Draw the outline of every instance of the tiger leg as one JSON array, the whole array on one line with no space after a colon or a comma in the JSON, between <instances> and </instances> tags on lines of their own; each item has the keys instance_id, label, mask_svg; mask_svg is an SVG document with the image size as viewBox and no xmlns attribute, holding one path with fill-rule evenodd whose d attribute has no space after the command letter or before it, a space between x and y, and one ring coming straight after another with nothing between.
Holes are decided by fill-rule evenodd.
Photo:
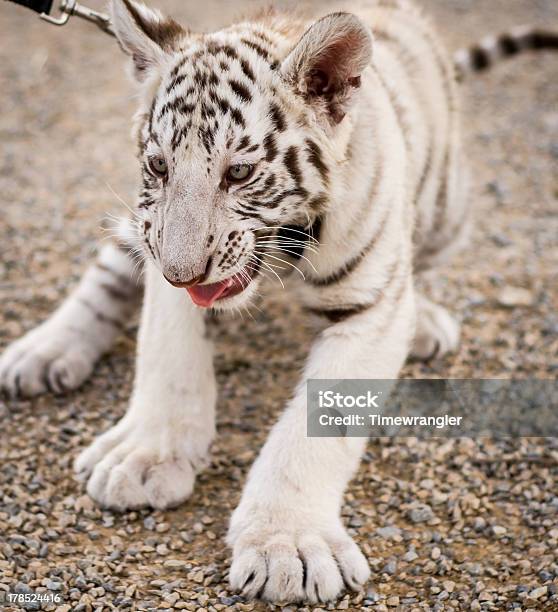
<instances>
[{"instance_id":1,"label":"tiger leg","mask_svg":"<svg viewBox=\"0 0 558 612\"><path fill-rule=\"evenodd\" d=\"M78 286L54 313L50 318L8 347L0 358L0 389L12 398L31 397L50 390L55 393L61 393L79 387L89 376L99 358L110 349L128 319L139 303L141 292L137 281L134 277L134 263L128 250L110 243L102 248L95 263L86 271Z\"/></svg>"},{"instance_id":2,"label":"tiger leg","mask_svg":"<svg viewBox=\"0 0 558 612\"><path fill-rule=\"evenodd\" d=\"M145 262L145 295L138 339L136 373L133 392L126 415L113 427L99 437L78 456L74 467L80 477L88 479L87 492L103 506L121 510L147 506L165 508L178 504L191 494L196 474L205 464L215 432L216 383L213 370L211 342L205 337L204 312L193 304L185 290L172 287L151 262Z\"/></svg>"},{"instance_id":3,"label":"tiger leg","mask_svg":"<svg viewBox=\"0 0 558 612\"><path fill-rule=\"evenodd\" d=\"M311 350L302 380L251 469L239 504L231 517L227 543L234 549L230 575L231 586L247 597L259 596L274 603L304 600L314 604L336 598L344 587L359 589L368 579L370 572L367 561L343 525L341 511L343 493L358 464L366 445L366 438L307 437L307 380L360 378L395 379L407 355L414 327L414 302L411 276L392 276L384 290L382 298L365 310L350 314L321 333Z\"/></svg>"},{"instance_id":4,"label":"tiger leg","mask_svg":"<svg viewBox=\"0 0 558 612\"><path fill-rule=\"evenodd\" d=\"M416 295L417 321L414 341L411 352L411 357L426 361L456 350L459 344L460 326L454 317L443 307L434 303L422 295Z\"/></svg>"}]
</instances>

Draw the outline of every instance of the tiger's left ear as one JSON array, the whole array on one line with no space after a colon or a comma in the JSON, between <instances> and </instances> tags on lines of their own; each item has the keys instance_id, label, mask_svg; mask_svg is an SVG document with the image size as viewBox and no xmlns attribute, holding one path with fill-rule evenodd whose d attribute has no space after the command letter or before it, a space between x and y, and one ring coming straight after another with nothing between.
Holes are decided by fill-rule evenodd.
<instances>
[{"instance_id":1,"label":"tiger's left ear","mask_svg":"<svg viewBox=\"0 0 558 612\"><path fill-rule=\"evenodd\" d=\"M133 0L111 0L110 4L111 20L117 38L124 52L131 56L134 64L134 75L138 81L143 81L151 70L155 69L163 64L165 60L165 53L173 50L174 46L187 32L173 19L164 17L161 13Z\"/></svg>"},{"instance_id":2,"label":"tiger's left ear","mask_svg":"<svg viewBox=\"0 0 558 612\"><path fill-rule=\"evenodd\" d=\"M352 91L360 86L361 73L370 64L372 53L372 37L370 29L354 14L340 12L327 15L314 23L303 35L295 47L283 62L281 69L284 78L299 94L303 96L320 111L325 113L331 123L336 124L342 120L349 108Z\"/></svg>"}]
</instances>

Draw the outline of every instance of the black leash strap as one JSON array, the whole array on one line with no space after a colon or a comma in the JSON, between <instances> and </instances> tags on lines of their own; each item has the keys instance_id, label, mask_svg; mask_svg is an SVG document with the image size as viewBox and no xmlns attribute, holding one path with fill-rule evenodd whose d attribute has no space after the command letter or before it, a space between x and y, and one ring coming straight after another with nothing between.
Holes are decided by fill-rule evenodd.
<instances>
[{"instance_id":1,"label":"black leash strap","mask_svg":"<svg viewBox=\"0 0 558 612\"><path fill-rule=\"evenodd\" d=\"M114 36L109 18L106 14L98 12L85 6L81 5L75 0L60 0L59 6L60 14L58 17L51 16L51 12L54 0L10 0L10 1L30 9L39 14L40 18L51 24L61 26L66 24L71 16L75 15L97 25L101 29L108 34Z\"/></svg>"},{"instance_id":2,"label":"black leash strap","mask_svg":"<svg viewBox=\"0 0 558 612\"><path fill-rule=\"evenodd\" d=\"M49 14L53 4L53 0L9 0L15 3L30 9L40 14L41 13Z\"/></svg>"}]
</instances>

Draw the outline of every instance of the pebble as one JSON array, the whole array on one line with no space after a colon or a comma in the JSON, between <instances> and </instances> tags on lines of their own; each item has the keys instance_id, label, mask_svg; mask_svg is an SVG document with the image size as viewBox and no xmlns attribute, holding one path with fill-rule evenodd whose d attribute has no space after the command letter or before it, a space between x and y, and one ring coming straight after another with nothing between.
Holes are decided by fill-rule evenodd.
<instances>
[{"instance_id":1,"label":"pebble","mask_svg":"<svg viewBox=\"0 0 558 612\"><path fill-rule=\"evenodd\" d=\"M430 506L426 504L419 504L408 511L408 516L412 522L416 524L430 521L434 516L432 510Z\"/></svg>"},{"instance_id":2,"label":"pebble","mask_svg":"<svg viewBox=\"0 0 558 612\"><path fill-rule=\"evenodd\" d=\"M531 306L534 301L534 297L531 291L523 288L510 286L507 286L501 289L497 295L497 303L501 306L508 308L519 307L524 307Z\"/></svg>"},{"instance_id":3,"label":"pebble","mask_svg":"<svg viewBox=\"0 0 558 612\"><path fill-rule=\"evenodd\" d=\"M397 571L397 564L395 560L391 560L383 567L382 571L383 573L387 573L389 575L394 575Z\"/></svg>"},{"instance_id":4,"label":"pebble","mask_svg":"<svg viewBox=\"0 0 558 612\"><path fill-rule=\"evenodd\" d=\"M546 586L543 586L536 588L529 592L529 596L533 599L538 599L546 595L548 591L548 587Z\"/></svg>"},{"instance_id":5,"label":"pebble","mask_svg":"<svg viewBox=\"0 0 558 612\"><path fill-rule=\"evenodd\" d=\"M174 559L170 559L163 562L163 566L169 569L187 569L191 566L190 565L189 563L183 560Z\"/></svg>"},{"instance_id":6,"label":"pebble","mask_svg":"<svg viewBox=\"0 0 558 612\"><path fill-rule=\"evenodd\" d=\"M401 529L397 527L393 526L385 526L387 527L378 528L376 531L377 535L383 538L388 539L392 539L401 538Z\"/></svg>"}]
</instances>

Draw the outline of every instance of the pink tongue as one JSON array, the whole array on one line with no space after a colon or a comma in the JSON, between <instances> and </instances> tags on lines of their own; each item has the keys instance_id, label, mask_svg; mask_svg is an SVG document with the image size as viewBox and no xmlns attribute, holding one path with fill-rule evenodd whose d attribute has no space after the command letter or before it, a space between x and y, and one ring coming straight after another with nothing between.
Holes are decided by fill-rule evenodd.
<instances>
[{"instance_id":1,"label":"pink tongue","mask_svg":"<svg viewBox=\"0 0 558 612\"><path fill-rule=\"evenodd\" d=\"M230 278L216 283L205 285L196 285L187 289L191 299L196 305L204 307L211 307L214 302L229 288L232 283Z\"/></svg>"}]
</instances>

